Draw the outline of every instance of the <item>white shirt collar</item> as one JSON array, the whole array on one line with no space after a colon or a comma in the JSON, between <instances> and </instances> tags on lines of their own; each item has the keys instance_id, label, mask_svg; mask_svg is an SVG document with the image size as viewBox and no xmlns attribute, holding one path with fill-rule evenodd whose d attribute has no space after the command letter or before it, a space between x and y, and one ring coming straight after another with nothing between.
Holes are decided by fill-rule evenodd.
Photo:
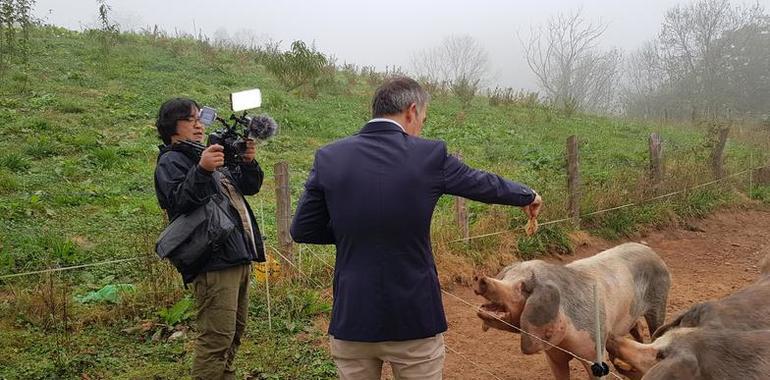
<instances>
[{"instance_id":1,"label":"white shirt collar","mask_svg":"<svg viewBox=\"0 0 770 380\"><path fill-rule=\"evenodd\" d=\"M388 122L392 123L396 125L400 128L406 133L404 127L397 122L391 119L385 118L374 118L368 121L367 124L369 123L376 122Z\"/></svg>"}]
</instances>

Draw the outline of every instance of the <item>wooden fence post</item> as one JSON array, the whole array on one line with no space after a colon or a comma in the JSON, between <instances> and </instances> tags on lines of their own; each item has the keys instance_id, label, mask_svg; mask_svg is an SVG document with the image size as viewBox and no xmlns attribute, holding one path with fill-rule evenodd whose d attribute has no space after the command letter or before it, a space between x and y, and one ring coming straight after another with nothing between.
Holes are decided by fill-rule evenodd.
<instances>
[{"instance_id":1,"label":"wooden fence post","mask_svg":"<svg viewBox=\"0 0 770 380\"><path fill-rule=\"evenodd\" d=\"M468 243L469 239L469 217L466 203L466 199L458 196L455 197L455 201L456 221L460 230L462 237L464 243ZM455 156L462 161L462 154L458 152Z\"/></svg>"},{"instance_id":2,"label":"wooden fence post","mask_svg":"<svg viewBox=\"0 0 770 380\"><path fill-rule=\"evenodd\" d=\"M278 249L285 258L281 258L283 273L289 274L294 272L290 269L294 263L293 252L293 241L289 232L291 220L291 201L289 185L289 180L288 163L285 161L277 162L274 168L276 188L275 186L277 203L276 210L276 221L278 244Z\"/></svg>"},{"instance_id":3,"label":"wooden fence post","mask_svg":"<svg viewBox=\"0 0 770 380\"><path fill-rule=\"evenodd\" d=\"M660 136L656 133L652 133L649 138L650 169L650 178L652 182L653 189L657 192L663 177L662 152L662 145Z\"/></svg>"},{"instance_id":4,"label":"wooden fence post","mask_svg":"<svg viewBox=\"0 0 770 380\"><path fill-rule=\"evenodd\" d=\"M725 174L723 166L724 160L724 150L729 132L729 128L720 128L718 136L718 140L712 152L711 159L712 157L712 171L714 178L718 179L723 178Z\"/></svg>"},{"instance_id":5,"label":"wooden fence post","mask_svg":"<svg viewBox=\"0 0 770 380\"><path fill-rule=\"evenodd\" d=\"M569 194L568 203L569 214L576 228L580 228L580 186L579 163L579 159L578 140L576 136L572 135L567 138L567 181Z\"/></svg>"}]
</instances>

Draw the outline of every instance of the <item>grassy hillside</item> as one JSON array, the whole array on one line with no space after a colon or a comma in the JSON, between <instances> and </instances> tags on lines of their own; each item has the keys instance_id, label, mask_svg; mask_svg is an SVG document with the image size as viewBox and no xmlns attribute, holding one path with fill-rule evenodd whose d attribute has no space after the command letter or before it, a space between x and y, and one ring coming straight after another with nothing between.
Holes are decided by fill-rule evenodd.
<instances>
[{"instance_id":1,"label":"grassy hillside","mask_svg":"<svg viewBox=\"0 0 770 380\"><path fill-rule=\"evenodd\" d=\"M260 194L248 199L262 220L268 244L276 246L273 165L280 160L289 161L293 200L299 198L315 149L331 141L355 133L368 118L370 98L378 79L339 71L311 97L288 91L257 62L253 53L217 49L193 40L124 35L106 51L95 34L83 34L56 28L34 29L29 64L8 64L0 73L0 275L123 258L144 257L140 261L0 280L0 379L71 378L86 374L91 378L179 378L189 369L191 340L167 340L172 331L157 323L183 328L189 324L180 281L171 268L155 259L152 246L164 223L154 195L152 176L159 142L152 124L160 103L173 96L189 96L226 114L229 92L255 87L263 89L263 109L280 122L280 135L259 148L258 157L268 178ZM490 107L486 98L477 98L465 111L453 97L435 93L423 136L445 140L452 151L461 151L467 163L531 185L543 195L546 205L542 221L566 217L565 139L572 134L580 136L584 213L651 197L646 178L648 134L654 130L664 135L667 169L662 193L707 181L708 134L705 128L645 124L585 115L567 116L541 105ZM255 378L332 378L335 370L323 348L325 332L311 321L328 313L332 248L304 247L301 268L309 276L283 282L273 289L269 328L264 284L255 284L248 335L238 359L241 370ZM453 219L451 198L441 199L434 223L434 240L443 280L458 279L472 267L496 268L518 254L524 257L569 249L568 226L550 225L533 239L519 239L518 233L475 240L469 246L447 242L459 237ZM584 219L584 228L613 238L684 217L700 215L737 198L735 190L747 191L747 176L718 185L691 191L684 195ZM731 173L767 160L767 135L737 129L728 144L726 166ZM470 203L472 235L524 225L524 218L517 209ZM76 297L115 283L134 286L116 302L79 302ZM756 186L753 196L766 197L768 189Z\"/></svg>"}]
</instances>

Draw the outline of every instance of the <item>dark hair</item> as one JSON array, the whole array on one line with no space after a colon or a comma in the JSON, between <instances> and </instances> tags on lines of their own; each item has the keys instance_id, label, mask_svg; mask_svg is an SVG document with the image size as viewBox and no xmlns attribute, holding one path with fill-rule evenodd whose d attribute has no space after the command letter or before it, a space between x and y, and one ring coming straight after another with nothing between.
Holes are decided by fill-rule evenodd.
<instances>
[{"instance_id":1,"label":"dark hair","mask_svg":"<svg viewBox=\"0 0 770 380\"><path fill-rule=\"evenodd\" d=\"M167 145L171 143L171 137L177 133L177 121L193 116L191 111L193 107L200 109L198 103L193 100L186 98L172 98L161 105L155 124L160 138Z\"/></svg>"},{"instance_id":2,"label":"dark hair","mask_svg":"<svg viewBox=\"0 0 770 380\"><path fill-rule=\"evenodd\" d=\"M406 77L396 77L388 80L377 89L373 98L372 105L372 116L376 118L381 116L398 114L406 110L410 104L415 103L419 107L426 105L430 99L429 94L413 79Z\"/></svg>"}]
</instances>

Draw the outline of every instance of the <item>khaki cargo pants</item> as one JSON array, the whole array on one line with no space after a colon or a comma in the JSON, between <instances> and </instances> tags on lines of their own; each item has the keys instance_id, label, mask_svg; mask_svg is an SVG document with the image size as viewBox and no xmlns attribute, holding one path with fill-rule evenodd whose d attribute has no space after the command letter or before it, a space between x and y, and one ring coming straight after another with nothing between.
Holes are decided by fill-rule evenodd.
<instances>
[{"instance_id":1,"label":"khaki cargo pants","mask_svg":"<svg viewBox=\"0 0 770 380\"><path fill-rule=\"evenodd\" d=\"M233 364L236 352L241 342L241 337L245 329L248 313L248 288L251 264L246 264L239 266L200 274L193 282L194 291L198 307L197 322L197 327L200 333L196 341L192 370L192 378L210 380L235 379L235 368Z\"/></svg>"},{"instance_id":2,"label":"khaki cargo pants","mask_svg":"<svg viewBox=\"0 0 770 380\"><path fill-rule=\"evenodd\" d=\"M389 362L396 380L441 380L443 375L443 367L445 356L445 347L443 333L432 337L421 339L402 341L370 342L360 342L340 340L330 336L331 354L336 365L339 379L344 380L381 380L383 362Z\"/></svg>"}]
</instances>

